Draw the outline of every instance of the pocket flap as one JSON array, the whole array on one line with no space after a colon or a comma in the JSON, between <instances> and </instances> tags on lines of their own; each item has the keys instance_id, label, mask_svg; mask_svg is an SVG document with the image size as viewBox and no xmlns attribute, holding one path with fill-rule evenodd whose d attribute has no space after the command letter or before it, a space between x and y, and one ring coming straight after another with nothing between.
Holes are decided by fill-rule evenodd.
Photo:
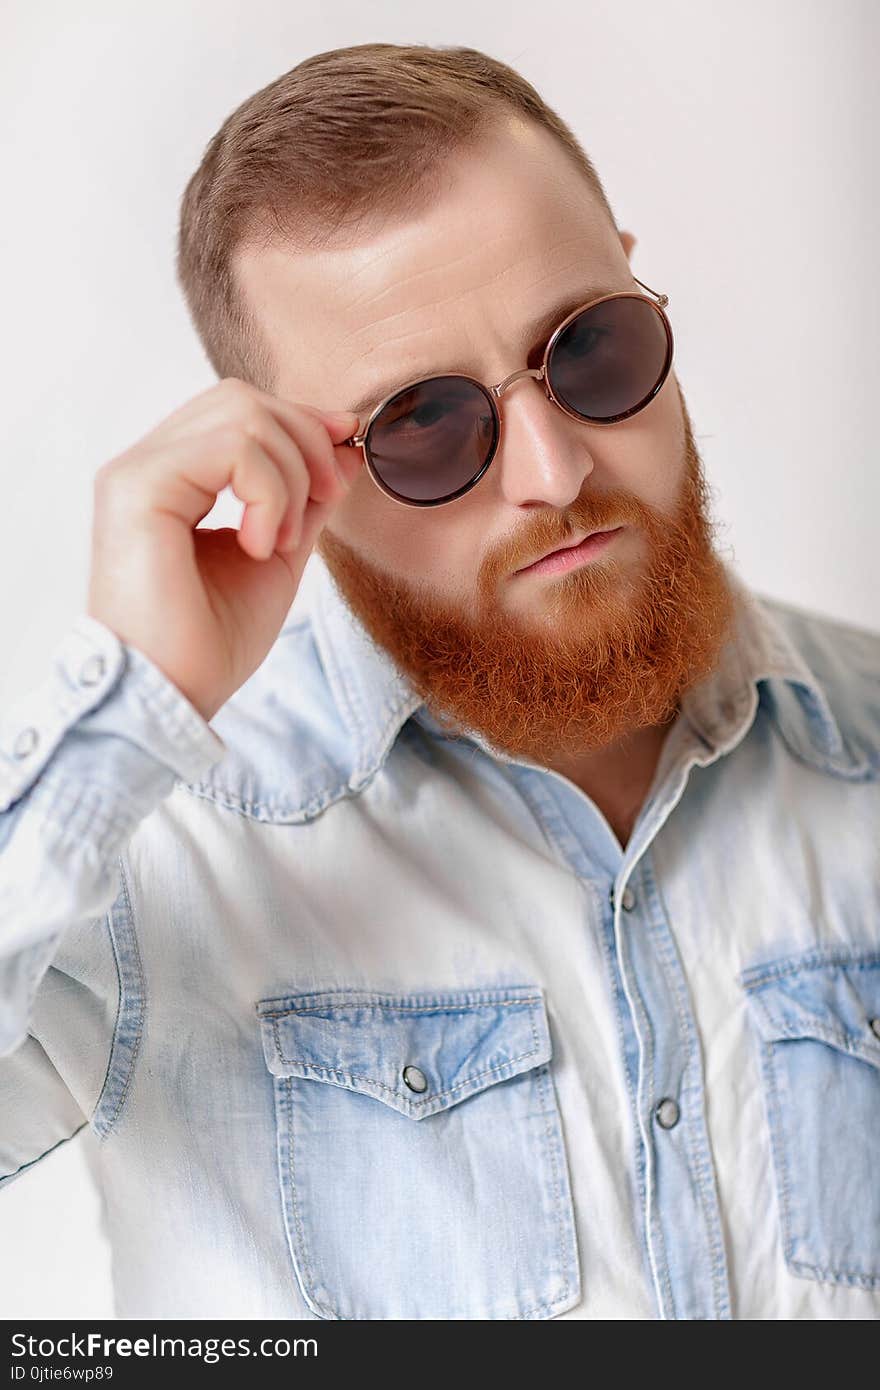
<instances>
[{"instance_id":1,"label":"pocket flap","mask_svg":"<svg viewBox=\"0 0 880 1390\"><path fill-rule=\"evenodd\" d=\"M818 948L802 954L751 966L739 975L761 1037L768 1042L811 1037L880 1067L880 951L858 952L843 948Z\"/></svg>"},{"instance_id":2,"label":"pocket flap","mask_svg":"<svg viewBox=\"0 0 880 1390\"><path fill-rule=\"evenodd\" d=\"M312 1079L366 1094L417 1120L447 1108L490 1086L550 1060L552 1052L543 994L533 986L509 986L500 989L405 995L337 989L317 994L293 994L257 1002L265 1061L273 1076Z\"/></svg>"}]
</instances>

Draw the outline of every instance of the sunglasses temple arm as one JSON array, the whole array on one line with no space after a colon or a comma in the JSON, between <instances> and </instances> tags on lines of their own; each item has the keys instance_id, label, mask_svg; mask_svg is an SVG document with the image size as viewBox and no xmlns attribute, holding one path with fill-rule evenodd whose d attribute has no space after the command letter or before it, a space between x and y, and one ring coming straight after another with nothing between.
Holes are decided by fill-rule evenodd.
<instances>
[{"instance_id":1,"label":"sunglasses temple arm","mask_svg":"<svg viewBox=\"0 0 880 1390\"><path fill-rule=\"evenodd\" d=\"M637 277L633 276L634 281L638 284L656 299L661 307L665 307L669 301L669 297L665 294L659 293L655 291L648 286Z\"/></svg>"}]
</instances>

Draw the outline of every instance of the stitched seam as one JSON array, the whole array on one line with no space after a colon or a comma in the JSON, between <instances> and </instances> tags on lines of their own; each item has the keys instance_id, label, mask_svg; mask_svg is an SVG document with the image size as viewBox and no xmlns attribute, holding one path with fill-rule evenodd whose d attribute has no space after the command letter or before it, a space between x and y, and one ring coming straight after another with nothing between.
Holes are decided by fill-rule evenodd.
<instances>
[{"instance_id":1,"label":"stitched seam","mask_svg":"<svg viewBox=\"0 0 880 1390\"><path fill-rule=\"evenodd\" d=\"M142 964L137 939L124 859L120 856L119 863L122 886L130 930L130 938L136 973L140 986L140 1004L138 1010L136 1032L130 1048L125 1079L114 1109L102 1127L104 1133L97 1133L102 1142L112 1131L129 1091L141 1043L146 1009L146 989ZM123 993L123 977L120 967L120 959L117 953L115 934L111 932L114 943L114 954L116 958L120 984L120 1006ZM108 1069L113 1066L113 1053L117 1035L115 1029ZM96 1107L94 1118L99 1114L99 1107Z\"/></svg>"},{"instance_id":2,"label":"stitched seam","mask_svg":"<svg viewBox=\"0 0 880 1390\"><path fill-rule=\"evenodd\" d=\"M857 1039L852 1041L848 1035L838 1032L817 1022L811 1025L812 1031L808 1032L794 1025L783 1024L776 1027L780 1040L808 1040L813 1039L824 1042L852 1057L880 1067L880 1048Z\"/></svg>"},{"instance_id":3,"label":"stitched seam","mask_svg":"<svg viewBox=\"0 0 880 1390\"><path fill-rule=\"evenodd\" d=\"M787 1161L787 1138L791 1132L791 1125L785 1118L777 1072L778 1060L774 1043L762 1043L763 1068L767 1085L768 1102L767 1111L774 1157L778 1156L778 1174L781 1189L780 1200L783 1230L783 1251L786 1262L792 1270L799 1270L821 1280L854 1283L866 1287L880 1286L880 1274L815 1265L794 1259L794 1231L789 1202L789 1193L791 1186L790 1167Z\"/></svg>"},{"instance_id":4,"label":"stitched seam","mask_svg":"<svg viewBox=\"0 0 880 1390\"><path fill-rule=\"evenodd\" d=\"M649 1250L649 1262L656 1272L662 1286L660 1306L661 1314L665 1315L665 1308L675 1309L665 1237L659 1215L658 1204L652 1199L657 1195L655 1149L656 1141L652 1118L656 1098L654 1088L654 1065L655 1049L653 1029L635 976L629 980L631 1003L627 991L627 981L624 969L626 951L624 936L614 932L615 942L619 957L619 970L625 997L642 1028L643 1050L640 1046L639 1073L645 1084L648 1100L644 1133L646 1167L644 1223ZM642 1113L637 1102L636 1111L638 1131L642 1133ZM650 1203L652 1220L648 1222L648 1207ZM640 1035L634 1021L637 1042ZM652 1251L656 1246L656 1257L652 1258Z\"/></svg>"},{"instance_id":5,"label":"stitched seam","mask_svg":"<svg viewBox=\"0 0 880 1390\"><path fill-rule=\"evenodd\" d=\"M559 1265L564 1283L556 1302L567 1297L570 1291L570 1274L565 1252L563 1217L563 1208L564 1194L558 1160L555 1130L555 1118L557 1110L555 1097L550 1095L549 1079L549 1067L545 1065L536 1072L536 1083L543 1092L547 1116L545 1128L545 1134L550 1160L555 1200L555 1219Z\"/></svg>"},{"instance_id":6,"label":"stitched seam","mask_svg":"<svg viewBox=\"0 0 880 1390\"><path fill-rule=\"evenodd\" d=\"M110 1118L108 1127L112 1127L116 1120L129 1090L136 1058L139 1050L143 1027L144 1011L143 1006L139 1012L137 1028L127 1072L122 1090ZM120 859L120 870L127 912L131 929L131 940L138 975L141 982L142 999L144 994L142 965L135 934L133 913L126 875L122 861Z\"/></svg>"},{"instance_id":7,"label":"stitched seam","mask_svg":"<svg viewBox=\"0 0 880 1390\"><path fill-rule=\"evenodd\" d=\"M558 1102L554 1092L548 1096L547 1083L549 1076L549 1067L545 1065L536 1071L534 1083L543 1095L546 1112L545 1136L552 1177L552 1190L556 1199L554 1204L558 1254L564 1285L560 1293L550 1302L544 1301L511 1316L510 1320L521 1320L533 1318L544 1313L550 1313L569 1296L571 1286L567 1262L564 1256L563 1214L562 1209L563 1196L556 1159L556 1146L554 1142L554 1114L557 1124L559 1119Z\"/></svg>"},{"instance_id":8,"label":"stitched seam","mask_svg":"<svg viewBox=\"0 0 880 1390\"><path fill-rule=\"evenodd\" d=\"M377 996L371 996L362 1002L338 1003L322 1006L268 1010L261 1012L260 1017L268 1019L317 1015L329 1012L379 1010L387 1010L394 1013L426 1013L447 1014L470 1011L488 1006L497 1007L516 1007L541 1003L541 995L536 995L518 998L507 997L495 1000L488 996L473 1001L454 999L447 1006L441 1002L422 1005L386 1004ZM390 996L391 1000L401 996Z\"/></svg>"},{"instance_id":9,"label":"stitched seam","mask_svg":"<svg viewBox=\"0 0 880 1390\"><path fill-rule=\"evenodd\" d=\"M626 1059L627 1041L623 1023L624 1016L620 1001L627 1002L614 966L613 937L613 911L606 927L604 898L592 880L586 880L583 885L591 890L596 903L601 951L605 962L612 999L624 1079L630 1102L633 1122L633 1159L636 1190L644 1212L646 1201L646 1191L644 1179L644 1165L641 1161L643 1144L638 1119L638 1104Z\"/></svg>"},{"instance_id":10,"label":"stitched seam","mask_svg":"<svg viewBox=\"0 0 880 1390\"><path fill-rule=\"evenodd\" d=\"M276 1043L279 1057L286 1063L297 1066L302 1066L329 1076L336 1076L355 1082L363 1082L376 1087L399 1101L406 1101L409 1109L414 1111L450 1097L467 1086L484 1078L498 1073L517 1063L535 1055L540 1050L537 1046L497 1065L472 1074L455 1085L421 1100L412 1100L398 1091L377 1079L367 1075L352 1072L339 1068L326 1067L304 1059L287 1057L282 1053L277 1036L277 1023L276 1026ZM321 1077L307 1077L303 1079L321 1080Z\"/></svg>"},{"instance_id":11,"label":"stitched seam","mask_svg":"<svg viewBox=\"0 0 880 1390\"><path fill-rule=\"evenodd\" d=\"M780 979L820 970L830 965L837 965L855 970L880 968L880 951L869 950L854 952L844 947L811 949L800 956L786 958L778 963L769 963L765 965L750 967L740 972L739 979L743 988L750 992L754 992Z\"/></svg>"},{"instance_id":12,"label":"stitched seam","mask_svg":"<svg viewBox=\"0 0 880 1390\"><path fill-rule=\"evenodd\" d=\"M288 1180L295 1229L298 1236L303 1262L303 1276L305 1283L311 1294L315 1307L332 1319L338 1319L338 1313L320 1300L315 1292L316 1281L303 1222L297 1199L297 1187L295 1177L294 1155L293 1108L292 1079L288 1077L283 1083L286 1100Z\"/></svg>"},{"instance_id":13,"label":"stitched seam","mask_svg":"<svg viewBox=\"0 0 880 1390\"><path fill-rule=\"evenodd\" d=\"M309 1291L314 1307L331 1319L344 1320L338 1309L319 1300L315 1292L317 1281L309 1250L302 1213L297 1200L296 1171L294 1161L293 1102L294 1078L286 1077L281 1083L285 1099L287 1146L287 1170L292 1215L303 1266L303 1279ZM510 1320L526 1319L546 1313L551 1315L570 1295L571 1283L568 1265L564 1258L563 1191L560 1182L553 1125L559 1123L559 1108L554 1089L548 1095L545 1090L545 1103L548 1107L545 1134L549 1142L548 1153L553 1180L560 1263L564 1285L563 1289L553 1300L541 1302L519 1313L510 1315ZM549 1067L545 1065L536 1072L536 1084L551 1087Z\"/></svg>"},{"instance_id":14,"label":"stitched seam","mask_svg":"<svg viewBox=\"0 0 880 1390\"><path fill-rule=\"evenodd\" d=\"M86 1126L89 1121L83 1121L71 1134L64 1136L40 1154L31 1159L24 1162L16 1169L4 1174L0 1174L0 1183L15 1177L44 1158L61 1145L68 1142Z\"/></svg>"},{"instance_id":15,"label":"stitched seam","mask_svg":"<svg viewBox=\"0 0 880 1390\"><path fill-rule=\"evenodd\" d=\"M789 1202L790 1181L782 1118L782 1107L775 1067L773 1043L762 1043L762 1068L767 1083L768 1117L771 1131L773 1154L776 1159L783 1233L783 1252L786 1260L790 1265L793 1260L793 1226Z\"/></svg>"},{"instance_id":16,"label":"stitched seam","mask_svg":"<svg viewBox=\"0 0 880 1390\"><path fill-rule=\"evenodd\" d=\"M863 1274L855 1271L850 1271L831 1269L821 1266L816 1266L792 1259L788 1262L792 1270L797 1271L821 1281L844 1284L871 1289L880 1287L880 1275Z\"/></svg>"},{"instance_id":17,"label":"stitched seam","mask_svg":"<svg viewBox=\"0 0 880 1390\"><path fill-rule=\"evenodd\" d=\"M115 965L118 991L117 1004L105 1071L98 1097L89 1120L93 1126L99 1114L103 1098L108 1088L112 1072L113 1052L120 1025L124 998L123 981L120 961L112 926L112 908L102 919L108 934Z\"/></svg>"},{"instance_id":18,"label":"stitched seam","mask_svg":"<svg viewBox=\"0 0 880 1390\"><path fill-rule=\"evenodd\" d=\"M644 888L652 904L657 901L659 924L649 921L649 930L657 946L657 954L674 1006L684 1044L684 1072L695 1071L700 1085L693 1087L685 1081L685 1089L689 1096L696 1096L698 1111L691 1115L696 1124L686 1126L684 1140L691 1169L697 1178L697 1193L705 1238L709 1252L715 1309L726 1309L728 1302L725 1275L726 1261L715 1218L718 1207L718 1194L707 1146L708 1139L705 1115L705 1078L697 1045L696 1021L692 1019L683 982L683 968L675 946L651 864L650 848L643 858L642 875ZM710 1205L710 1193L715 1199L714 1207Z\"/></svg>"},{"instance_id":19,"label":"stitched seam","mask_svg":"<svg viewBox=\"0 0 880 1390\"><path fill-rule=\"evenodd\" d=\"M194 783L178 780L174 789L209 801L222 808L243 816L272 823L303 823L314 818L342 797L355 797L365 788L360 787L354 792L348 790L347 783L340 782L301 803L279 805L273 802L245 799L239 796L230 788L208 781Z\"/></svg>"}]
</instances>

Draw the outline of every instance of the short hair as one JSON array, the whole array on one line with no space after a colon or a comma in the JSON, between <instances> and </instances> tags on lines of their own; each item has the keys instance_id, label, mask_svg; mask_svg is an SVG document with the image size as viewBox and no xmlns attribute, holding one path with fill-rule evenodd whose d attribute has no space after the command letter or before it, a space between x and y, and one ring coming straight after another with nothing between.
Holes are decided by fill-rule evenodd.
<instances>
[{"instance_id":1,"label":"short hair","mask_svg":"<svg viewBox=\"0 0 880 1390\"><path fill-rule=\"evenodd\" d=\"M197 335L218 378L235 376L270 391L276 374L269 348L235 274L235 253L245 246L285 245L294 251L350 242L380 222L417 213L438 195L445 158L471 146L512 112L539 125L557 137L614 225L614 215L595 168L571 130L514 68L476 49L460 46L401 45L375 42L313 54L246 99L226 119L210 141L180 200L176 271Z\"/></svg>"}]
</instances>

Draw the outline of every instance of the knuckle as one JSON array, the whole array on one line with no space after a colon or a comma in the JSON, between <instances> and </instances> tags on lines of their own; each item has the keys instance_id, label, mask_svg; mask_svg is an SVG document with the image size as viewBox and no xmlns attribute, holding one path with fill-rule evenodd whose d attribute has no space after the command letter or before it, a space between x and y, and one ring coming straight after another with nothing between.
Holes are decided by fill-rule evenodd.
<instances>
[{"instance_id":1,"label":"knuckle","mask_svg":"<svg viewBox=\"0 0 880 1390\"><path fill-rule=\"evenodd\" d=\"M252 475L273 501L287 497L286 484L277 466L254 439L243 439L239 436L238 442L239 446L238 453L240 460L249 470L253 470Z\"/></svg>"},{"instance_id":2,"label":"knuckle","mask_svg":"<svg viewBox=\"0 0 880 1390\"><path fill-rule=\"evenodd\" d=\"M335 474L335 461L332 441L328 432L318 419L303 412L297 421L297 440L304 464L322 464Z\"/></svg>"},{"instance_id":3,"label":"knuckle","mask_svg":"<svg viewBox=\"0 0 880 1390\"><path fill-rule=\"evenodd\" d=\"M234 421L223 421L215 426L206 438L205 442L210 441L211 446L230 450L234 450L240 447L244 440L243 434Z\"/></svg>"},{"instance_id":4,"label":"knuckle","mask_svg":"<svg viewBox=\"0 0 880 1390\"><path fill-rule=\"evenodd\" d=\"M241 419L233 418L218 426L213 435L214 443L234 459L239 458L258 459L260 451L259 442L243 425Z\"/></svg>"},{"instance_id":5,"label":"knuckle","mask_svg":"<svg viewBox=\"0 0 880 1390\"><path fill-rule=\"evenodd\" d=\"M289 490L286 481L279 472L276 467L270 465L269 475L271 480L271 486L273 497L280 503L286 504L289 494Z\"/></svg>"},{"instance_id":6,"label":"knuckle","mask_svg":"<svg viewBox=\"0 0 880 1390\"><path fill-rule=\"evenodd\" d=\"M247 402L252 402L254 398L252 389L243 379L236 377L228 377L222 379L218 384L216 389L223 399L227 400L240 410Z\"/></svg>"},{"instance_id":7,"label":"knuckle","mask_svg":"<svg viewBox=\"0 0 880 1390\"><path fill-rule=\"evenodd\" d=\"M300 505L304 507L311 491L313 470L309 465L308 461L303 452L297 447L294 466L292 473L292 492Z\"/></svg>"},{"instance_id":8,"label":"knuckle","mask_svg":"<svg viewBox=\"0 0 880 1390\"><path fill-rule=\"evenodd\" d=\"M262 412L256 403L249 399L242 402L237 415L237 423L239 428L246 437L255 440L261 440L263 433L263 417Z\"/></svg>"},{"instance_id":9,"label":"knuckle","mask_svg":"<svg viewBox=\"0 0 880 1390\"><path fill-rule=\"evenodd\" d=\"M313 417L303 411L296 418L296 434L297 440L303 450L307 449L315 453L320 453L323 445L322 436L326 434L319 422Z\"/></svg>"}]
</instances>

